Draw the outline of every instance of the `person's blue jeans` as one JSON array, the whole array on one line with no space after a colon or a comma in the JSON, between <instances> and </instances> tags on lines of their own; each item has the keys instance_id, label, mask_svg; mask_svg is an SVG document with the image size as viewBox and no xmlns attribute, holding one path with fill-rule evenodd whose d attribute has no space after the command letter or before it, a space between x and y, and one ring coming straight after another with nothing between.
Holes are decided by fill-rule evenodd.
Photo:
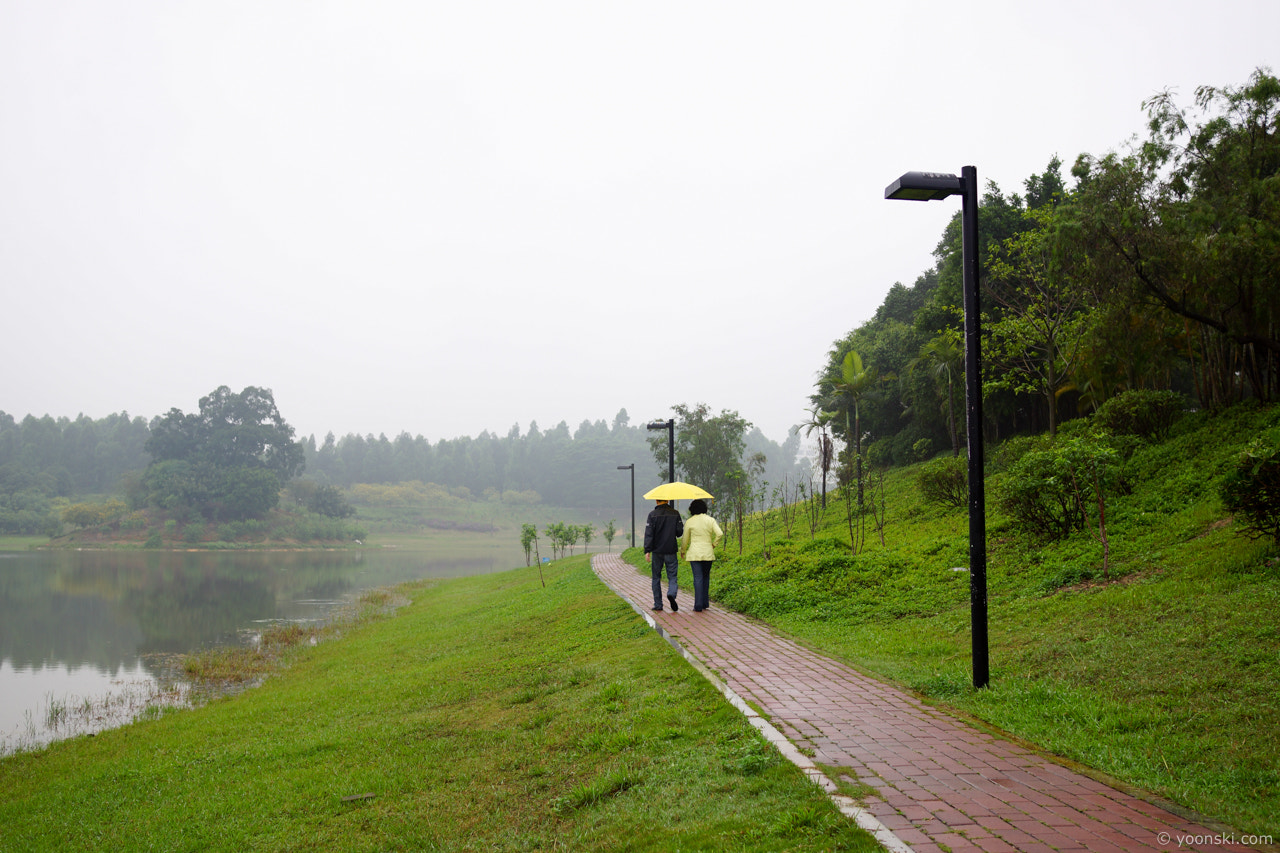
<instances>
[{"instance_id":1,"label":"person's blue jeans","mask_svg":"<svg viewBox=\"0 0 1280 853\"><path fill-rule=\"evenodd\" d=\"M704 610L709 607L709 578L713 561L690 561L690 566L692 571L694 591L694 610Z\"/></svg>"},{"instance_id":2,"label":"person's blue jeans","mask_svg":"<svg viewBox=\"0 0 1280 853\"><path fill-rule=\"evenodd\" d=\"M661 583L664 566L668 582L667 596L675 597L678 593L678 557L676 553L665 554L651 553L651 560L652 590L656 609L661 609L663 605Z\"/></svg>"}]
</instances>

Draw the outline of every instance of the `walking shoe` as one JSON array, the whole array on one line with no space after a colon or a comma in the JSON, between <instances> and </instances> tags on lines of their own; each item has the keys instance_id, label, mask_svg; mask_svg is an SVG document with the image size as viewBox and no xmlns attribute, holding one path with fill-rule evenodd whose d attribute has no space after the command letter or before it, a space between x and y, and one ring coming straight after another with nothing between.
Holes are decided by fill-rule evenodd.
<instances>
[{"instance_id":1,"label":"walking shoe","mask_svg":"<svg viewBox=\"0 0 1280 853\"><path fill-rule=\"evenodd\" d=\"M667 597L670 604L673 612L678 612L679 608L676 599L676 597L672 595L668 595Z\"/></svg>"},{"instance_id":2,"label":"walking shoe","mask_svg":"<svg viewBox=\"0 0 1280 853\"><path fill-rule=\"evenodd\" d=\"M656 606L650 609L657 612L662 612L663 608L660 606Z\"/></svg>"}]
</instances>

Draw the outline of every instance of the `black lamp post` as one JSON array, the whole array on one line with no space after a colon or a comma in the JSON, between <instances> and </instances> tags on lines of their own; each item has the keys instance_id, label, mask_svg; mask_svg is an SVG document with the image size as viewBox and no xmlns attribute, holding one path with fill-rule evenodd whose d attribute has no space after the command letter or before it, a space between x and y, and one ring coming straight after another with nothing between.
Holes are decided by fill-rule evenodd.
<instances>
[{"instance_id":1,"label":"black lamp post","mask_svg":"<svg viewBox=\"0 0 1280 853\"><path fill-rule=\"evenodd\" d=\"M930 172L908 172L886 188L885 199L929 201L958 194L962 196L962 242L966 385L966 420L968 455L968 491L971 618L973 681L976 688L985 687L989 681L985 525L984 463L982 420L979 271L978 254L978 193L976 167L964 166L960 175Z\"/></svg>"},{"instance_id":2,"label":"black lamp post","mask_svg":"<svg viewBox=\"0 0 1280 853\"><path fill-rule=\"evenodd\" d=\"M674 419L669 419L664 422L652 422L647 425L648 430L659 430L664 429L668 431L669 466L669 477L668 482L675 482L674 447Z\"/></svg>"},{"instance_id":3,"label":"black lamp post","mask_svg":"<svg viewBox=\"0 0 1280 853\"><path fill-rule=\"evenodd\" d=\"M634 494L635 490L634 475L634 463L627 465L622 465L616 466L618 470L631 470L631 533L630 546L635 548L635 499Z\"/></svg>"}]
</instances>

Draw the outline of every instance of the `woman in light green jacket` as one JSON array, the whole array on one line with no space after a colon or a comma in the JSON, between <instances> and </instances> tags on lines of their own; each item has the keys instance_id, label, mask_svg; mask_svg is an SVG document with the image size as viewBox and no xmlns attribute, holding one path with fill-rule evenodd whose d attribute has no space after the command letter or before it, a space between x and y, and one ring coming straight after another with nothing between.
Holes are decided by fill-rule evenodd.
<instances>
[{"instance_id":1,"label":"woman in light green jacket","mask_svg":"<svg viewBox=\"0 0 1280 853\"><path fill-rule=\"evenodd\" d=\"M680 541L680 556L688 560L692 570L694 590L694 612L701 612L709 607L709 582L711 567L715 557L715 548L723 539L723 531L715 520L707 514L707 503L698 498L690 503L690 518L685 522L683 534Z\"/></svg>"}]
</instances>

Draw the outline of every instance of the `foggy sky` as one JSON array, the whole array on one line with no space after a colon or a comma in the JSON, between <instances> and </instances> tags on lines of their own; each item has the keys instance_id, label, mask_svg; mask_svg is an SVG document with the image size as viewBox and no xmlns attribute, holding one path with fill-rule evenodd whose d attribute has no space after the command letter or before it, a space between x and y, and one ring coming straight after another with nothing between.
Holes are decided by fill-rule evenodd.
<instances>
[{"instance_id":1,"label":"foggy sky","mask_svg":"<svg viewBox=\"0 0 1280 853\"><path fill-rule=\"evenodd\" d=\"M0 275L4 296L0 409L15 415L160 415L173 406L189 412L214 387L266 386L299 435L412 432L430 440L605 419L626 408L633 424L669 416L676 402L736 410L777 442L803 415L831 343L871 317L894 281L909 284L934 263L931 253L958 202L884 202L883 188L906 170L958 171L968 163L1009 194L1058 154L1067 170L1078 154L1117 150L1146 127L1141 102L1168 87L1189 107L1197 85L1240 86L1257 66L1276 66L1280 5L1273 2L881 2L614 2L228 2L0 0Z\"/></svg>"}]
</instances>

